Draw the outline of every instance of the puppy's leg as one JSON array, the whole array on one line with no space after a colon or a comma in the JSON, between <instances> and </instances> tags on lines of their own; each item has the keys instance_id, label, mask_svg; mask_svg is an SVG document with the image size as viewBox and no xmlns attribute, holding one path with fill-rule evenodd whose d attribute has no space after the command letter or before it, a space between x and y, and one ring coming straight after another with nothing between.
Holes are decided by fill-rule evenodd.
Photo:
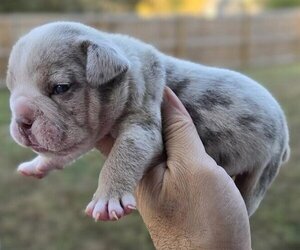
<instances>
[{"instance_id":1,"label":"puppy's leg","mask_svg":"<svg viewBox=\"0 0 300 250\"><path fill-rule=\"evenodd\" d=\"M143 122L127 125L125 130L122 131L117 138L113 147L100 173L98 187L91 202L89 204L86 209L86 213L97 221L98 220L114 220L120 218L124 215L130 213L136 206L134 195L133 196L134 190L138 182L142 177L147 167L149 167L155 158L161 155L162 151L162 142L160 124L160 120L158 123L146 124Z\"/></svg>"},{"instance_id":2,"label":"puppy's leg","mask_svg":"<svg viewBox=\"0 0 300 250\"><path fill-rule=\"evenodd\" d=\"M264 168L260 168L257 172L257 170L250 173L246 173L242 175L237 176L235 182L243 197L248 211L249 217L255 212L264 196L268 188L276 176L279 170L281 164L280 160L273 161L271 160Z\"/></svg>"}]
</instances>

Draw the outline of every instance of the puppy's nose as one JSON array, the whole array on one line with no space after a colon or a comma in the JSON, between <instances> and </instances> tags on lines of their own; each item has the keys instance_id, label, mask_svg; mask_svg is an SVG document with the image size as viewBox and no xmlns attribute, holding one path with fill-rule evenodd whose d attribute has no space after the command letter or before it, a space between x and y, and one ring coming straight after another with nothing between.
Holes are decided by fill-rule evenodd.
<instances>
[{"instance_id":1,"label":"puppy's nose","mask_svg":"<svg viewBox=\"0 0 300 250\"><path fill-rule=\"evenodd\" d=\"M32 126L33 122L33 120L29 118L21 116L16 118L16 122L21 129L27 134L28 132L28 130L30 130Z\"/></svg>"},{"instance_id":2,"label":"puppy's nose","mask_svg":"<svg viewBox=\"0 0 300 250\"><path fill-rule=\"evenodd\" d=\"M11 102L11 107L15 118L15 122L16 122L18 126L23 132L26 136L29 133L33 123L34 123L35 117L35 107L31 104L31 100L25 97L21 96Z\"/></svg>"}]
</instances>

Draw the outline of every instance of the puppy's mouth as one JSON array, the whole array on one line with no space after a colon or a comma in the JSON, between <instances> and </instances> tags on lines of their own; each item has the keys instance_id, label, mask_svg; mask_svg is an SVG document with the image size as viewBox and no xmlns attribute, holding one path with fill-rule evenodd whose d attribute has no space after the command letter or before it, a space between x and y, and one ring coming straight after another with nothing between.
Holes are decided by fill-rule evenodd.
<instances>
[{"instance_id":1,"label":"puppy's mouth","mask_svg":"<svg viewBox=\"0 0 300 250\"><path fill-rule=\"evenodd\" d=\"M64 156L69 154L82 148L83 145L86 145L86 138L81 138L81 140L73 141L67 140L66 134L59 132L57 136L53 136L49 138L37 138L35 134L33 133L32 129L25 130L16 125L16 123L12 123L11 130L11 134L15 141L21 145L27 147L31 149L35 152L40 154L51 155L57 155ZM50 129L50 133L48 130L48 134L52 135L54 134ZM43 130L42 133L46 133Z\"/></svg>"},{"instance_id":2,"label":"puppy's mouth","mask_svg":"<svg viewBox=\"0 0 300 250\"><path fill-rule=\"evenodd\" d=\"M30 145L29 147L35 151L35 152L40 153L44 153L51 152L45 148L42 147L38 145Z\"/></svg>"},{"instance_id":3,"label":"puppy's mouth","mask_svg":"<svg viewBox=\"0 0 300 250\"><path fill-rule=\"evenodd\" d=\"M30 147L33 150L38 153L44 153L49 152L51 151L44 147L43 147L37 143L37 141L35 137L32 133L31 133L26 136L23 133L23 138L25 139L24 144L26 147Z\"/></svg>"},{"instance_id":4,"label":"puppy's mouth","mask_svg":"<svg viewBox=\"0 0 300 250\"><path fill-rule=\"evenodd\" d=\"M42 145L37 144L33 144L30 142L25 145L25 146L29 147L34 151L37 153L48 154L62 155L66 155L73 151L77 148L78 145L76 144L70 147L64 149L60 151L54 151L41 146Z\"/></svg>"},{"instance_id":5,"label":"puppy's mouth","mask_svg":"<svg viewBox=\"0 0 300 250\"><path fill-rule=\"evenodd\" d=\"M24 131L22 129L18 129L20 134L22 137L22 143L25 147L29 147L30 148L37 153L49 153L58 154L61 152L57 152L49 149L40 145L37 140L36 138L31 131L27 131L25 134ZM64 149L63 151L65 151Z\"/></svg>"},{"instance_id":6,"label":"puppy's mouth","mask_svg":"<svg viewBox=\"0 0 300 250\"><path fill-rule=\"evenodd\" d=\"M56 151L52 150L49 149L42 146L35 142L29 141L28 142L25 146L29 147L34 151L37 153L46 154L51 154L60 155L62 156L67 155L76 150L80 144L80 143L75 144L61 150Z\"/></svg>"}]
</instances>

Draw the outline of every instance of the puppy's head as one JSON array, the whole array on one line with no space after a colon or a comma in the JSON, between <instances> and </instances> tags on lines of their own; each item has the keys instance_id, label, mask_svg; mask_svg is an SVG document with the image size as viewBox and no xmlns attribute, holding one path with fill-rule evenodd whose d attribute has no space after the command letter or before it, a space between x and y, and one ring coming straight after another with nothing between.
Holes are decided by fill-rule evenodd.
<instances>
[{"instance_id":1,"label":"puppy's head","mask_svg":"<svg viewBox=\"0 0 300 250\"><path fill-rule=\"evenodd\" d=\"M105 35L89 27L75 23L59 22L38 27L20 39L13 48L9 61L7 77L7 85L11 92L10 103L12 117L10 129L12 137L22 146L30 147L35 151L40 153L67 154L71 151L78 150L83 147L93 147L93 143L109 129L109 122L104 120L101 116L105 106L101 100L101 86L107 85L113 80L126 73L130 64L119 50L105 39Z\"/></svg>"}]
</instances>

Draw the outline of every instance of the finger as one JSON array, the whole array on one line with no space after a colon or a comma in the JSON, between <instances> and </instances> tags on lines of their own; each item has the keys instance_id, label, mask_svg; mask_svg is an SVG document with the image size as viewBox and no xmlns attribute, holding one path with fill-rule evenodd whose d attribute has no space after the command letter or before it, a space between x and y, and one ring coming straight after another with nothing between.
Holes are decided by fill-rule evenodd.
<instances>
[{"instance_id":1,"label":"finger","mask_svg":"<svg viewBox=\"0 0 300 250\"><path fill-rule=\"evenodd\" d=\"M108 156L114 144L115 140L114 138L108 135L103 138L97 143L96 147L104 156Z\"/></svg>"},{"instance_id":2,"label":"finger","mask_svg":"<svg viewBox=\"0 0 300 250\"><path fill-rule=\"evenodd\" d=\"M177 109L182 115L191 120L191 118L188 112L182 103L173 91L168 87L166 87L164 91L164 102L170 106L171 106L171 109Z\"/></svg>"},{"instance_id":3,"label":"finger","mask_svg":"<svg viewBox=\"0 0 300 250\"><path fill-rule=\"evenodd\" d=\"M163 132L168 160L177 161L191 160L196 159L200 159L207 156L203 144L201 140L190 116L185 108L181 102L178 98L173 92L170 88L166 88L164 94L164 99L162 107L163 127Z\"/></svg>"}]
</instances>

